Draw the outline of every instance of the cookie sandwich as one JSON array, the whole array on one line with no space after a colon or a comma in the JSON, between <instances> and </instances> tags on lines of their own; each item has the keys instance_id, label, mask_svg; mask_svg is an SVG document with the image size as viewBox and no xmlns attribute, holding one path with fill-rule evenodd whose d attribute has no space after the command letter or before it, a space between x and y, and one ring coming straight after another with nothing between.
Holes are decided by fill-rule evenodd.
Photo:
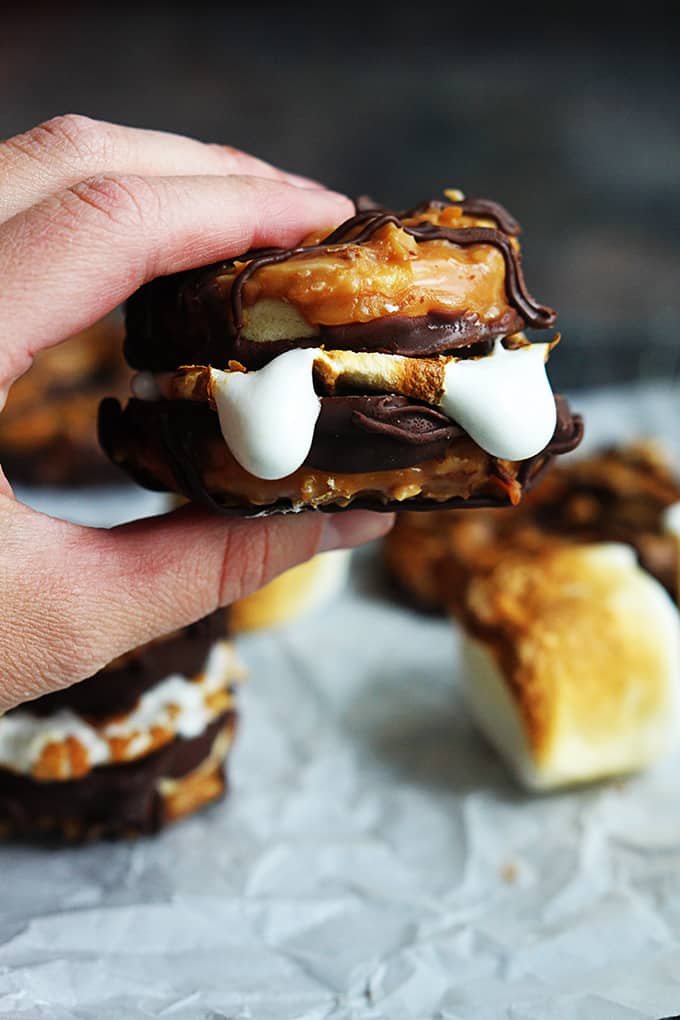
<instances>
[{"instance_id":1,"label":"cookie sandwich","mask_svg":"<svg viewBox=\"0 0 680 1020\"><path fill-rule=\"evenodd\" d=\"M220 797L226 790L225 765L236 727L234 687L243 674L228 636L224 610L118 658L88 680L17 707L0 717L0 835L6 838L49 837L61 842L151 834Z\"/></svg>"},{"instance_id":2,"label":"cookie sandwich","mask_svg":"<svg viewBox=\"0 0 680 1020\"><path fill-rule=\"evenodd\" d=\"M558 337L530 343L523 329L551 330L556 314L533 299L522 277L517 222L497 203L452 193L399 214L382 208L363 209L341 225L308 237L296 248L245 252L242 257L152 281L129 299L125 356L137 373L126 407L111 399L100 407L100 440L111 459L147 487L176 492L224 512L252 514L313 509L335 511L355 506L378 510L515 505L552 457L577 445L581 432L565 401L552 393L545 366Z\"/></svg>"}]
</instances>

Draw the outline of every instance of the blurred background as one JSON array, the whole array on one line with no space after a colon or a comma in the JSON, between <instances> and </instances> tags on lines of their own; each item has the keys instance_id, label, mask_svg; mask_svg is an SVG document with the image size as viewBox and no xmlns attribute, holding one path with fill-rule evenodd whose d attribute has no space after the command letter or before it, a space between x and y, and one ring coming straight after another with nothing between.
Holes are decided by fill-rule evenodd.
<instances>
[{"instance_id":1,"label":"blurred background","mask_svg":"<svg viewBox=\"0 0 680 1020\"><path fill-rule=\"evenodd\" d=\"M680 369L676 323L680 317L680 71L678 5L620 5L614 16L596 18L596 7L550 7L550 18L531 14L532 5L483 6L412 3L387 7L355 4L136 5L26 4L4 10L0 40L0 137L11 136L55 114L71 111L139 126L174 130L242 147L284 167L315 176L350 194L367 192L387 204L405 207L448 186L503 201L524 225L525 276L535 296L559 309L564 344L550 362L554 384L564 388L675 376Z\"/></svg>"}]
</instances>

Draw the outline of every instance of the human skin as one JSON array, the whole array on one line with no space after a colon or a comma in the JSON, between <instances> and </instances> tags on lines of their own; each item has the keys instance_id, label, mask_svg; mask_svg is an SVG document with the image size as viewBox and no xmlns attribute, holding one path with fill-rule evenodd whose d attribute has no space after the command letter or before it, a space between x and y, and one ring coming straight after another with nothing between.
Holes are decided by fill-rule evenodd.
<instances>
[{"instance_id":1,"label":"human skin","mask_svg":"<svg viewBox=\"0 0 680 1020\"><path fill-rule=\"evenodd\" d=\"M306 179L286 173L231 147L204 144L184 137L103 123L67 114L0 144L0 408L12 383L28 369L36 352L61 342L106 315L149 279L239 254L254 247L295 245L308 232L337 224L354 212L350 200ZM148 640L186 624L260 587L279 573L321 551L357 545L381 535L390 527L390 517L358 511L327 515L310 512L258 520L226 520L191 505L160 517L105 530L86 528L39 514L17 501L0 468L0 711L90 676L116 656Z\"/></svg>"}]
</instances>

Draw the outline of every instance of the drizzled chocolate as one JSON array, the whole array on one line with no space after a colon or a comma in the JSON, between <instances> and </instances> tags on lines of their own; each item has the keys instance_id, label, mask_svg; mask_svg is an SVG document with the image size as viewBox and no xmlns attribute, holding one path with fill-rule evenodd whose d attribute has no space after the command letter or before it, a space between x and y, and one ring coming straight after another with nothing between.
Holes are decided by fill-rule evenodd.
<instances>
[{"instance_id":1,"label":"drizzled chocolate","mask_svg":"<svg viewBox=\"0 0 680 1020\"><path fill-rule=\"evenodd\" d=\"M349 396L323 399L311 449L305 462L306 466L339 472L366 472L408 467L443 454L453 438L463 436L464 432L446 416L432 407L398 396Z\"/></svg>"},{"instance_id":2,"label":"drizzled chocolate","mask_svg":"<svg viewBox=\"0 0 680 1020\"><path fill-rule=\"evenodd\" d=\"M143 693L172 674L180 674L190 678L203 670L210 649L214 643L226 637L227 619L225 610L218 610L201 620L184 628L172 635L156 640L116 660L90 678L65 689L51 693L17 709L44 717L67 708L88 719L100 720L132 711Z\"/></svg>"},{"instance_id":3,"label":"drizzled chocolate","mask_svg":"<svg viewBox=\"0 0 680 1020\"><path fill-rule=\"evenodd\" d=\"M286 261L297 256L326 251L336 245L346 243L360 245L371 239L383 227L392 224L407 233L419 243L437 240L442 240L465 247L478 244L488 244L497 248L503 256L506 270L505 284L508 300L527 324L537 328L547 328L554 324L557 315L553 310L536 302L527 289L521 269L519 258L507 235L500 230L484 227L448 228L428 222L408 226L399 215L386 211L369 209L356 214L338 227L319 244L311 246L300 246L288 249L268 249L254 255L233 281L230 298L233 324L237 337L243 328L243 288L259 269ZM515 233L519 228L513 219L512 224Z\"/></svg>"},{"instance_id":4,"label":"drizzled chocolate","mask_svg":"<svg viewBox=\"0 0 680 1020\"><path fill-rule=\"evenodd\" d=\"M399 214L401 219L411 218L425 213L430 209L441 209L452 206L459 208L464 215L476 218L488 218L494 220L502 232L510 236L518 236L521 231L521 227L517 220L499 203L493 200L471 197L456 201L446 199L430 200L425 200L412 208Z\"/></svg>"},{"instance_id":5,"label":"drizzled chocolate","mask_svg":"<svg viewBox=\"0 0 680 1020\"><path fill-rule=\"evenodd\" d=\"M174 489L220 513L246 516L287 509L289 500L281 499L268 506L227 506L204 486L202 475L204 461L211 445L223 443L216 414L205 404L182 401L161 401L153 404L131 399L124 410L114 398L101 404L99 425L101 442L108 455L142 485L154 489L168 489L167 472L171 472ZM324 470L340 472L341 468L330 465L341 462L351 471L374 470L377 446L393 460L387 467L381 459L381 468L406 467L440 455L449 443L466 435L463 430L432 408L404 398L373 395L359 398L347 397L322 398L322 409L306 466L317 460ZM557 427L549 445L537 455L521 463L518 479L524 488L530 487L554 455L577 447L584 431L580 416L572 415L565 399L557 395ZM440 503L426 498L411 498L403 502L382 503L374 498L355 498L349 506L383 510L405 509L422 510L509 505L503 485L495 486L492 480L486 491L469 499L456 497ZM497 460L491 474L503 482L508 470ZM332 513L345 507L330 505L318 508Z\"/></svg>"},{"instance_id":6,"label":"drizzled chocolate","mask_svg":"<svg viewBox=\"0 0 680 1020\"><path fill-rule=\"evenodd\" d=\"M554 312L536 303L525 287L518 255L509 239L519 232L518 222L499 204L488 199L472 198L456 202L448 200L428 201L397 215L367 199L362 199L356 215L337 228L318 245L288 249L270 248L248 253L242 257L250 260L233 282L229 301L225 298L223 277L233 271L233 260L158 279L142 287L127 303L125 356L134 368L153 371L172 371L184 364L202 364L225 368L229 360L237 360L249 369L258 369L288 350L324 344L328 347L419 357L429 357L455 352L459 358L487 353L494 338L518 332L527 324L542 328L554 324ZM440 239L463 245L492 244L502 252L506 268L505 282L509 305L497 317L483 320L478 313L463 309L456 313L433 312L419 317L393 314L368 321L318 327L318 335L263 342L251 341L243 336L243 286L260 268L313 252L323 252L339 244L363 244L389 222L403 228L419 242ZM427 222L404 228L402 220L449 206L459 207L464 215L494 220L499 229L475 227L451 229ZM488 346L478 349L480 341Z\"/></svg>"}]
</instances>

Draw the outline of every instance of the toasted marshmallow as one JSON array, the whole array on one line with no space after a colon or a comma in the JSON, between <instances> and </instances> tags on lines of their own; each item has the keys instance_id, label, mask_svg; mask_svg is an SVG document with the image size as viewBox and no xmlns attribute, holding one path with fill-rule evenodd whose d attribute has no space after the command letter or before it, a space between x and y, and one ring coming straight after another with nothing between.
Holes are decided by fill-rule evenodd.
<instances>
[{"instance_id":1,"label":"toasted marshmallow","mask_svg":"<svg viewBox=\"0 0 680 1020\"><path fill-rule=\"evenodd\" d=\"M349 550L335 550L318 555L286 571L259 590L235 602L230 608L230 627L234 633L282 625L331 602L339 596L347 581L351 554Z\"/></svg>"},{"instance_id":2,"label":"toasted marshmallow","mask_svg":"<svg viewBox=\"0 0 680 1020\"><path fill-rule=\"evenodd\" d=\"M647 766L675 746L680 732L680 619L676 607L660 584L638 566L632 548L614 543L551 549L538 556L510 557L487 576L473 580L467 592L463 614L463 689L472 717L525 785L537 789L548 789L630 772Z\"/></svg>"},{"instance_id":3,"label":"toasted marshmallow","mask_svg":"<svg viewBox=\"0 0 680 1020\"><path fill-rule=\"evenodd\" d=\"M166 396L175 399L207 400L217 411L223 436L236 461L251 475L264 480L280 480L299 470L310 450L321 405L314 386L315 373L326 392L333 393L341 384L379 393L393 393L417 399L442 409L451 420L459 422L473 440L487 453L498 458L521 461L538 454L550 441L556 426L556 404L544 366L555 342L530 344L518 333L509 349L498 338L490 355L468 359L450 356L424 360L373 352L328 351L317 348L293 349L279 355L263 368L251 371L226 371L206 366L187 366L158 384Z\"/></svg>"}]
</instances>

